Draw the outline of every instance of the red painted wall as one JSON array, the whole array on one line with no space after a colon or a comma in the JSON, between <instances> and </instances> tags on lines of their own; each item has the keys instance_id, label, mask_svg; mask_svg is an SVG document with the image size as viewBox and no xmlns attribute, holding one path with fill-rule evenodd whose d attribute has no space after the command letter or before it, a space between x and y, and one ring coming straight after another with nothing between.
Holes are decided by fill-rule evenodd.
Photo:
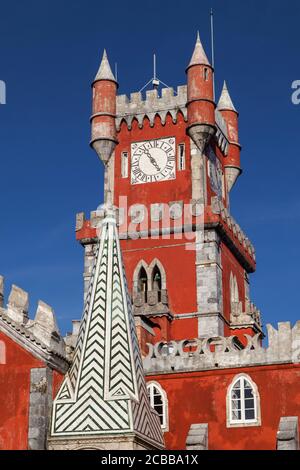
<instances>
[{"instance_id":1,"label":"red painted wall","mask_svg":"<svg viewBox=\"0 0 300 470\"><path fill-rule=\"evenodd\" d=\"M31 368L46 367L42 361L36 359L32 355L1 332L0 333L0 341L4 341L6 348L6 364L0 364L0 391L1 401L0 424L0 449L11 450L23 450L28 448L28 427L29 405L30 383L30 372Z\"/></svg>"},{"instance_id":2,"label":"red painted wall","mask_svg":"<svg viewBox=\"0 0 300 470\"><path fill-rule=\"evenodd\" d=\"M214 450L254 450L265 449L276 450L276 435L280 417L285 416L300 416L300 390L299 386L300 374L300 365L287 365L252 367L241 369L219 370L161 375L147 377L148 381L154 380L160 383L167 394L169 405L169 432L165 433L165 438L167 449L185 449L185 442L191 423L208 423L209 449ZM261 415L261 426L252 426L233 428L226 428L226 396L227 390L235 376L243 372L247 373L256 384L260 395Z\"/></svg>"},{"instance_id":3,"label":"red painted wall","mask_svg":"<svg viewBox=\"0 0 300 470\"><path fill-rule=\"evenodd\" d=\"M150 126L149 120L145 117L143 126L140 130L137 120L133 120L131 131L127 128L127 124L123 121L118 137L119 144L116 148L115 155L114 184L114 202L118 207L119 196L128 196L128 206L135 204L144 204L150 208L150 204L155 203L166 203L181 200L187 203L191 198L191 181L190 158L190 141L186 134L186 124L181 113L177 114L177 123L174 124L170 115L167 116L165 125L162 125L159 115L155 119L154 127ZM185 143L186 149L186 170L182 171L176 171L176 179L167 181L131 185L130 170L130 155L131 143L141 141L161 138L166 137L176 137L176 152L179 143ZM121 178L121 152L127 151L129 155L129 171L128 178Z\"/></svg>"}]
</instances>

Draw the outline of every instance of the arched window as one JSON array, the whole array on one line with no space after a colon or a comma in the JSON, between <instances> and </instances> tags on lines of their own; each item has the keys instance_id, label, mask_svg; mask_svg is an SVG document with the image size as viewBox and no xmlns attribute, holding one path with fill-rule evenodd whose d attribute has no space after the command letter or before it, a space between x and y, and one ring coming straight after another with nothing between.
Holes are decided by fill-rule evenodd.
<instances>
[{"instance_id":1,"label":"arched window","mask_svg":"<svg viewBox=\"0 0 300 470\"><path fill-rule=\"evenodd\" d=\"M141 267L138 278L138 292L140 293L144 293L145 297L145 301L147 301L147 300L148 280L146 270L143 268L145 267Z\"/></svg>"},{"instance_id":2,"label":"arched window","mask_svg":"<svg viewBox=\"0 0 300 470\"><path fill-rule=\"evenodd\" d=\"M6 364L6 347L4 342L2 341L0 341L0 364Z\"/></svg>"},{"instance_id":3,"label":"arched window","mask_svg":"<svg viewBox=\"0 0 300 470\"><path fill-rule=\"evenodd\" d=\"M155 265L155 266L152 273L152 290L154 291L158 291L158 300L160 303L161 299L162 281L161 273L157 265Z\"/></svg>"},{"instance_id":4,"label":"arched window","mask_svg":"<svg viewBox=\"0 0 300 470\"><path fill-rule=\"evenodd\" d=\"M258 391L256 385L248 375L242 374L234 379L228 390L227 397L227 425L230 426L260 425L260 403Z\"/></svg>"},{"instance_id":5,"label":"arched window","mask_svg":"<svg viewBox=\"0 0 300 470\"><path fill-rule=\"evenodd\" d=\"M162 429L167 431L168 425L168 406L167 397L165 392L158 383L152 382L147 384L148 395L151 407L158 413L160 420Z\"/></svg>"}]
</instances>

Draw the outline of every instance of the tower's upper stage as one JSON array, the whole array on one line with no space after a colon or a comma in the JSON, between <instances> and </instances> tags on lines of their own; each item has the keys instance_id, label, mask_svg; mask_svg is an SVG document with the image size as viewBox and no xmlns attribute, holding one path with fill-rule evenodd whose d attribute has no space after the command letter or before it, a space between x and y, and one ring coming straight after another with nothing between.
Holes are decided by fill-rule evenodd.
<instances>
[{"instance_id":1,"label":"tower's upper stage","mask_svg":"<svg viewBox=\"0 0 300 470\"><path fill-rule=\"evenodd\" d=\"M165 124L167 115L170 114L175 124L179 112L183 115L185 121L187 121L187 85L177 86L177 92L175 93L173 88L162 88L160 97L156 89L146 91L146 100L140 92L131 93L130 99L125 95L118 95L116 101L117 109L116 126L119 131L123 120L125 122L130 130L134 118L141 129L145 118L149 118L150 126L154 125L155 116L159 116L163 125ZM217 108L215 111L215 118L217 131L215 137L219 147L227 155L229 140L226 122Z\"/></svg>"}]
</instances>

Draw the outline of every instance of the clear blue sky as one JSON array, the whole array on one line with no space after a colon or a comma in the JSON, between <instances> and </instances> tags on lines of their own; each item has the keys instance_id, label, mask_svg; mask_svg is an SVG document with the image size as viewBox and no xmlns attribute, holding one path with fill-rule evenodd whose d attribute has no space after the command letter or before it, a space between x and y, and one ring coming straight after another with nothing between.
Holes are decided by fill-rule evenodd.
<instances>
[{"instance_id":1,"label":"clear blue sky","mask_svg":"<svg viewBox=\"0 0 300 470\"><path fill-rule=\"evenodd\" d=\"M257 274L251 275L252 299L263 312L264 323L300 319L299 295L300 287L299 271L300 263L299 240L300 236L299 139L300 107L291 104L291 82L299 78L300 3L295 0L284 1L272 0L244 2L233 0L222 1L212 0L176 2L131 1L127 2L35 0L8 2L0 1L0 79L7 82L7 105L0 107L0 207L1 213L0 236L0 272L5 276L7 294L12 282L30 292L32 317L39 298L54 306L63 333L70 328L70 320L80 318L82 309L83 249L76 243L74 229L76 212L93 210L102 201L103 173L95 154L89 147L91 100L90 84L98 67L103 48L107 48L111 63L118 62L120 94L139 90L151 76L152 52L157 52L159 77L171 86L185 83L185 68L193 50L197 28L209 55L209 11L211 6L215 9L217 94L226 78L234 102L240 113L240 139L243 147L242 158L243 173L232 193L231 211L233 215L255 245L257 252Z\"/></svg>"}]
</instances>

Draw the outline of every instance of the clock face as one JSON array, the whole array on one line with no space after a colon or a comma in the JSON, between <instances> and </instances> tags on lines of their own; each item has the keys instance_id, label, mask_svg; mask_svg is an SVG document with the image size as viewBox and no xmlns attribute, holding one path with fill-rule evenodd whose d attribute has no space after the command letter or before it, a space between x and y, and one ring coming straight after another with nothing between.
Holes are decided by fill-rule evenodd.
<instances>
[{"instance_id":1,"label":"clock face","mask_svg":"<svg viewBox=\"0 0 300 470\"><path fill-rule=\"evenodd\" d=\"M222 170L221 165L213 150L209 147L207 153L208 158L209 170L211 185L212 190L213 190L220 200L222 197L223 188L222 185Z\"/></svg>"},{"instance_id":2,"label":"clock face","mask_svg":"<svg viewBox=\"0 0 300 470\"><path fill-rule=\"evenodd\" d=\"M175 143L175 137L166 138L133 143L131 146L131 184L137 184L156 182L174 179L176 178Z\"/></svg>"}]
</instances>

